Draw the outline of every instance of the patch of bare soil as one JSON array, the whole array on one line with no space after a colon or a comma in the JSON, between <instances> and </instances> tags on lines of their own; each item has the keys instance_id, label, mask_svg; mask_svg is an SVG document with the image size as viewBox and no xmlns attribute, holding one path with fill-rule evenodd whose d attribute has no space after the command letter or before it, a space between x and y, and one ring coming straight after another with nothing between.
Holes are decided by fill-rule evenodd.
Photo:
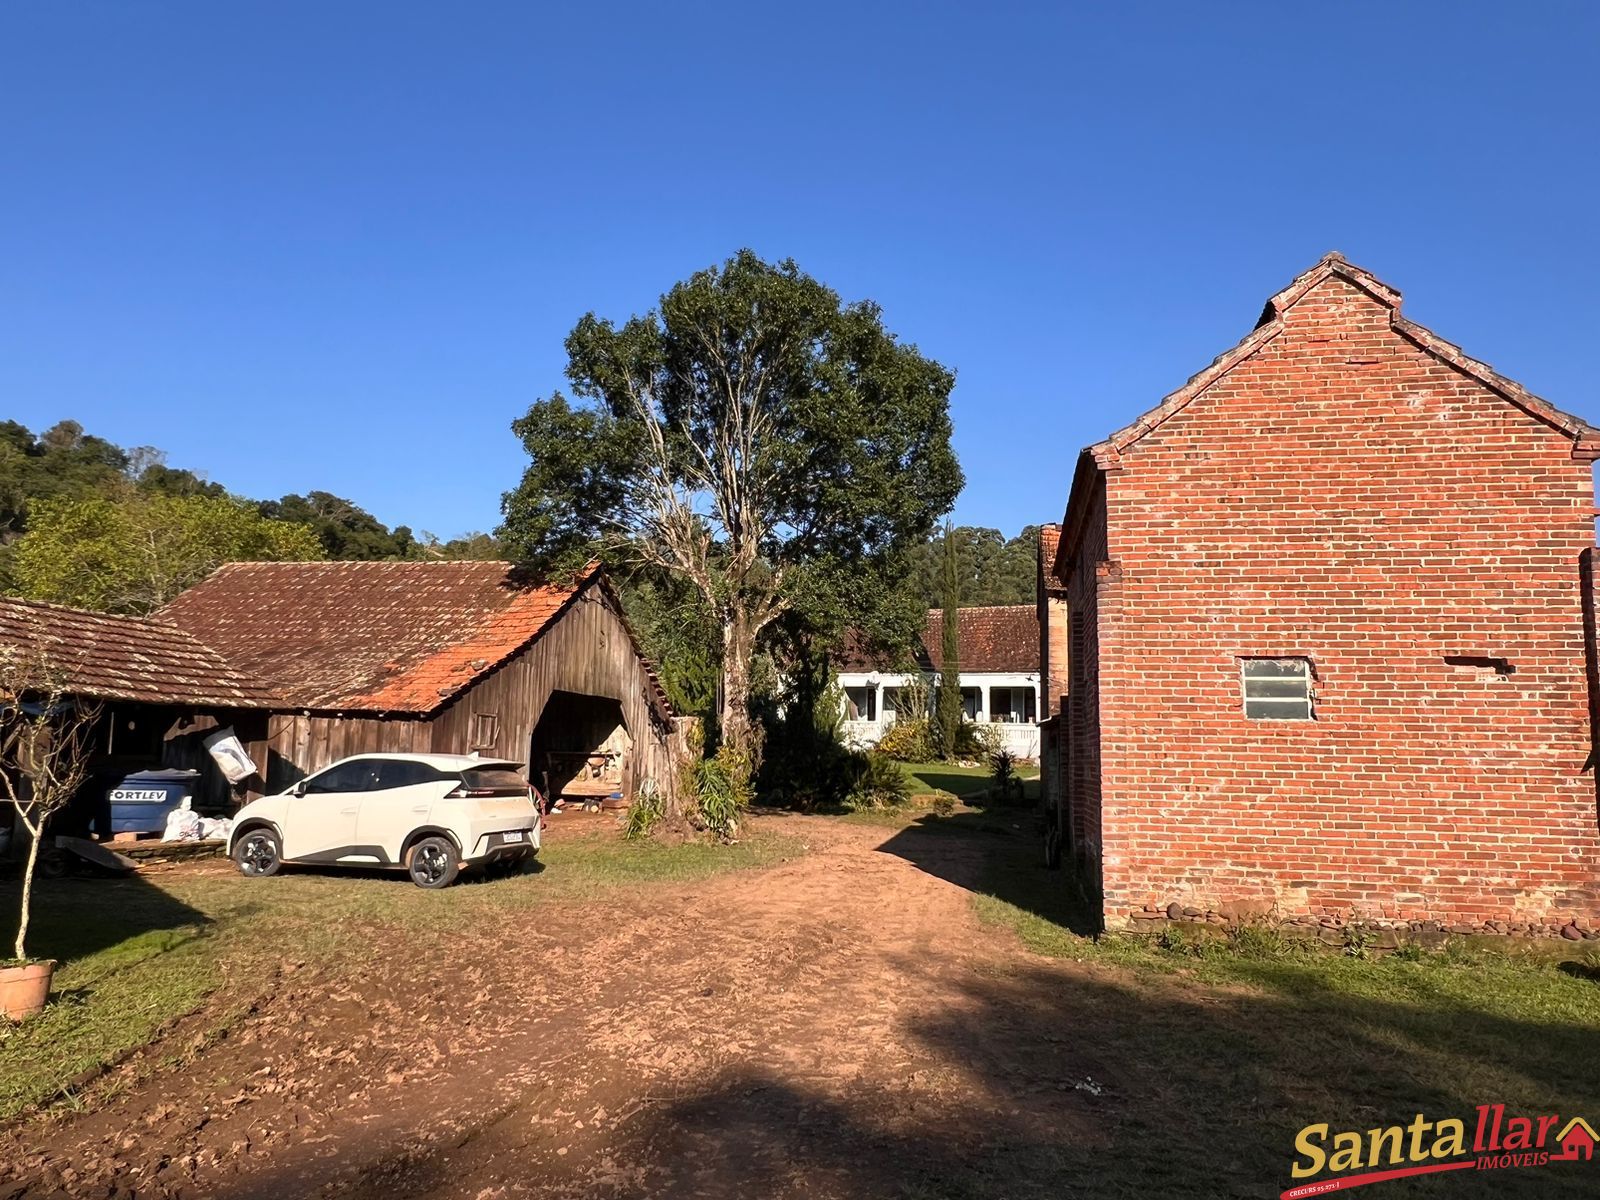
<instances>
[{"instance_id":1,"label":"patch of bare soil","mask_svg":"<svg viewBox=\"0 0 1600 1200\"><path fill-rule=\"evenodd\" d=\"M852 1196L975 1194L1060 1195L1059 1147L1103 1148L1103 1109L1118 1102L1081 1046L1074 1047L1055 1003L1084 968L1040 962L974 920L966 888L981 867L981 836L889 831L820 818L766 817L811 844L812 853L776 867L633 894L559 914L531 911L526 925L474 930L439 945L397 936L373 969L353 979L330 963L288 970L256 1011L181 1067L159 1068L81 1116L34 1121L0 1138L0 1196L216 1198L425 1196L429 1197ZM982 1187L990 1163L1005 1187Z\"/></svg>"}]
</instances>

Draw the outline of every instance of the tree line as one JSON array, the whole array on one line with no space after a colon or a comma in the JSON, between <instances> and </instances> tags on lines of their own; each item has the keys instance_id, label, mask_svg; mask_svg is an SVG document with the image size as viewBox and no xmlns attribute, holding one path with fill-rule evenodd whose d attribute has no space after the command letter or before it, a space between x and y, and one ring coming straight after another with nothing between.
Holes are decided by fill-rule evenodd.
<instances>
[{"instance_id":1,"label":"tree line","mask_svg":"<svg viewBox=\"0 0 1600 1200\"><path fill-rule=\"evenodd\" d=\"M262 501L239 497L193 470L169 466L163 451L147 446L126 448L87 432L77 421L63 420L38 434L12 419L0 423L0 587L10 595L105 611L139 614L154 611L225 561L384 560L498 557L501 548L490 535L476 534L444 543L400 525L392 530L353 502L323 490Z\"/></svg>"}]
</instances>

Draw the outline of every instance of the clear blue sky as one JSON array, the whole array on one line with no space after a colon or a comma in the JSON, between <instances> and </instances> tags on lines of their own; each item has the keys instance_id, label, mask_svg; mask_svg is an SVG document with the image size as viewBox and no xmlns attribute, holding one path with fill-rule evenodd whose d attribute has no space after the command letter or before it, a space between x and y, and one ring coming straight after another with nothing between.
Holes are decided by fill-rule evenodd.
<instances>
[{"instance_id":1,"label":"clear blue sky","mask_svg":"<svg viewBox=\"0 0 1600 1200\"><path fill-rule=\"evenodd\" d=\"M1595 384L1600 8L1590 3L1086 4L592 5L11 0L0 11L0 414L40 428L68 416L123 444L148 444L254 498L319 488L349 496L384 520L447 535L496 525L500 493L518 479L524 457L506 426L534 398L562 384L562 337L585 310L619 318L647 309L670 283L747 245L768 258L791 257L847 297L879 300L891 329L959 372L952 413L968 483L956 519L1005 529L1060 517L1075 451L1148 406L1248 331L1266 297L1333 247L1406 293L1406 312L1566 409L1600 420Z\"/></svg>"}]
</instances>

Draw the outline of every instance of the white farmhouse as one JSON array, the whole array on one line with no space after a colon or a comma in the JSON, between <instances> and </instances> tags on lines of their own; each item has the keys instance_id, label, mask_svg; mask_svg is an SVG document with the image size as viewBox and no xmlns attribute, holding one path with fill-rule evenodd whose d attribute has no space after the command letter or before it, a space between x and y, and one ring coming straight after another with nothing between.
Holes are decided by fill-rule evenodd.
<instances>
[{"instance_id":1,"label":"white farmhouse","mask_svg":"<svg viewBox=\"0 0 1600 1200\"><path fill-rule=\"evenodd\" d=\"M1032 605L964 607L958 610L959 668L964 711L968 719L996 727L1006 748L1020 758L1037 759L1040 745L1040 647L1037 611ZM896 720L899 689L919 675L929 688L936 685L942 662L943 610L930 610L911 660L892 661L869 655L847 654L837 678L844 697L844 737L854 745L872 746Z\"/></svg>"}]
</instances>

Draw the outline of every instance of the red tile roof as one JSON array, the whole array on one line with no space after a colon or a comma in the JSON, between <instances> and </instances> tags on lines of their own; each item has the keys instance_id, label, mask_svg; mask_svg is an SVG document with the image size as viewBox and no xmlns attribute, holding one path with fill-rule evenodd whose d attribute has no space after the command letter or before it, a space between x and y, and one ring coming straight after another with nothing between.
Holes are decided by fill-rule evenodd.
<instances>
[{"instance_id":1,"label":"red tile roof","mask_svg":"<svg viewBox=\"0 0 1600 1200\"><path fill-rule=\"evenodd\" d=\"M957 610L960 670L967 672L1032 673L1040 669L1039 626L1036 605L1021 605L966 607ZM942 667L943 609L929 609L915 657L920 667L936 671ZM844 670L895 670L901 664L884 655L870 653L857 646L848 646L840 656Z\"/></svg>"},{"instance_id":2,"label":"red tile roof","mask_svg":"<svg viewBox=\"0 0 1600 1200\"><path fill-rule=\"evenodd\" d=\"M507 562L329 562L325 563L238 563L226 565L173 601L159 616L220 650L237 669L268 683L295 707L332 711L430 713L535 639L598 572L593 566L571 584L531 582Z\"/></svg>"},{"instance_id":3,"label":"red tile roof","mask_svg":"<svg viewBox=\"0 0 1600 1200\"><path fill-rule=\"evenodd\" d=\"M236 671L222 656L188 633L156 619L99 613L49 604L0 597L0 647L15 650L27 660L39 655L61 672L65 686L73 694L87 698L212 707L265 707L279 702L271 691Z\"/></svg>"}]
</instances>

